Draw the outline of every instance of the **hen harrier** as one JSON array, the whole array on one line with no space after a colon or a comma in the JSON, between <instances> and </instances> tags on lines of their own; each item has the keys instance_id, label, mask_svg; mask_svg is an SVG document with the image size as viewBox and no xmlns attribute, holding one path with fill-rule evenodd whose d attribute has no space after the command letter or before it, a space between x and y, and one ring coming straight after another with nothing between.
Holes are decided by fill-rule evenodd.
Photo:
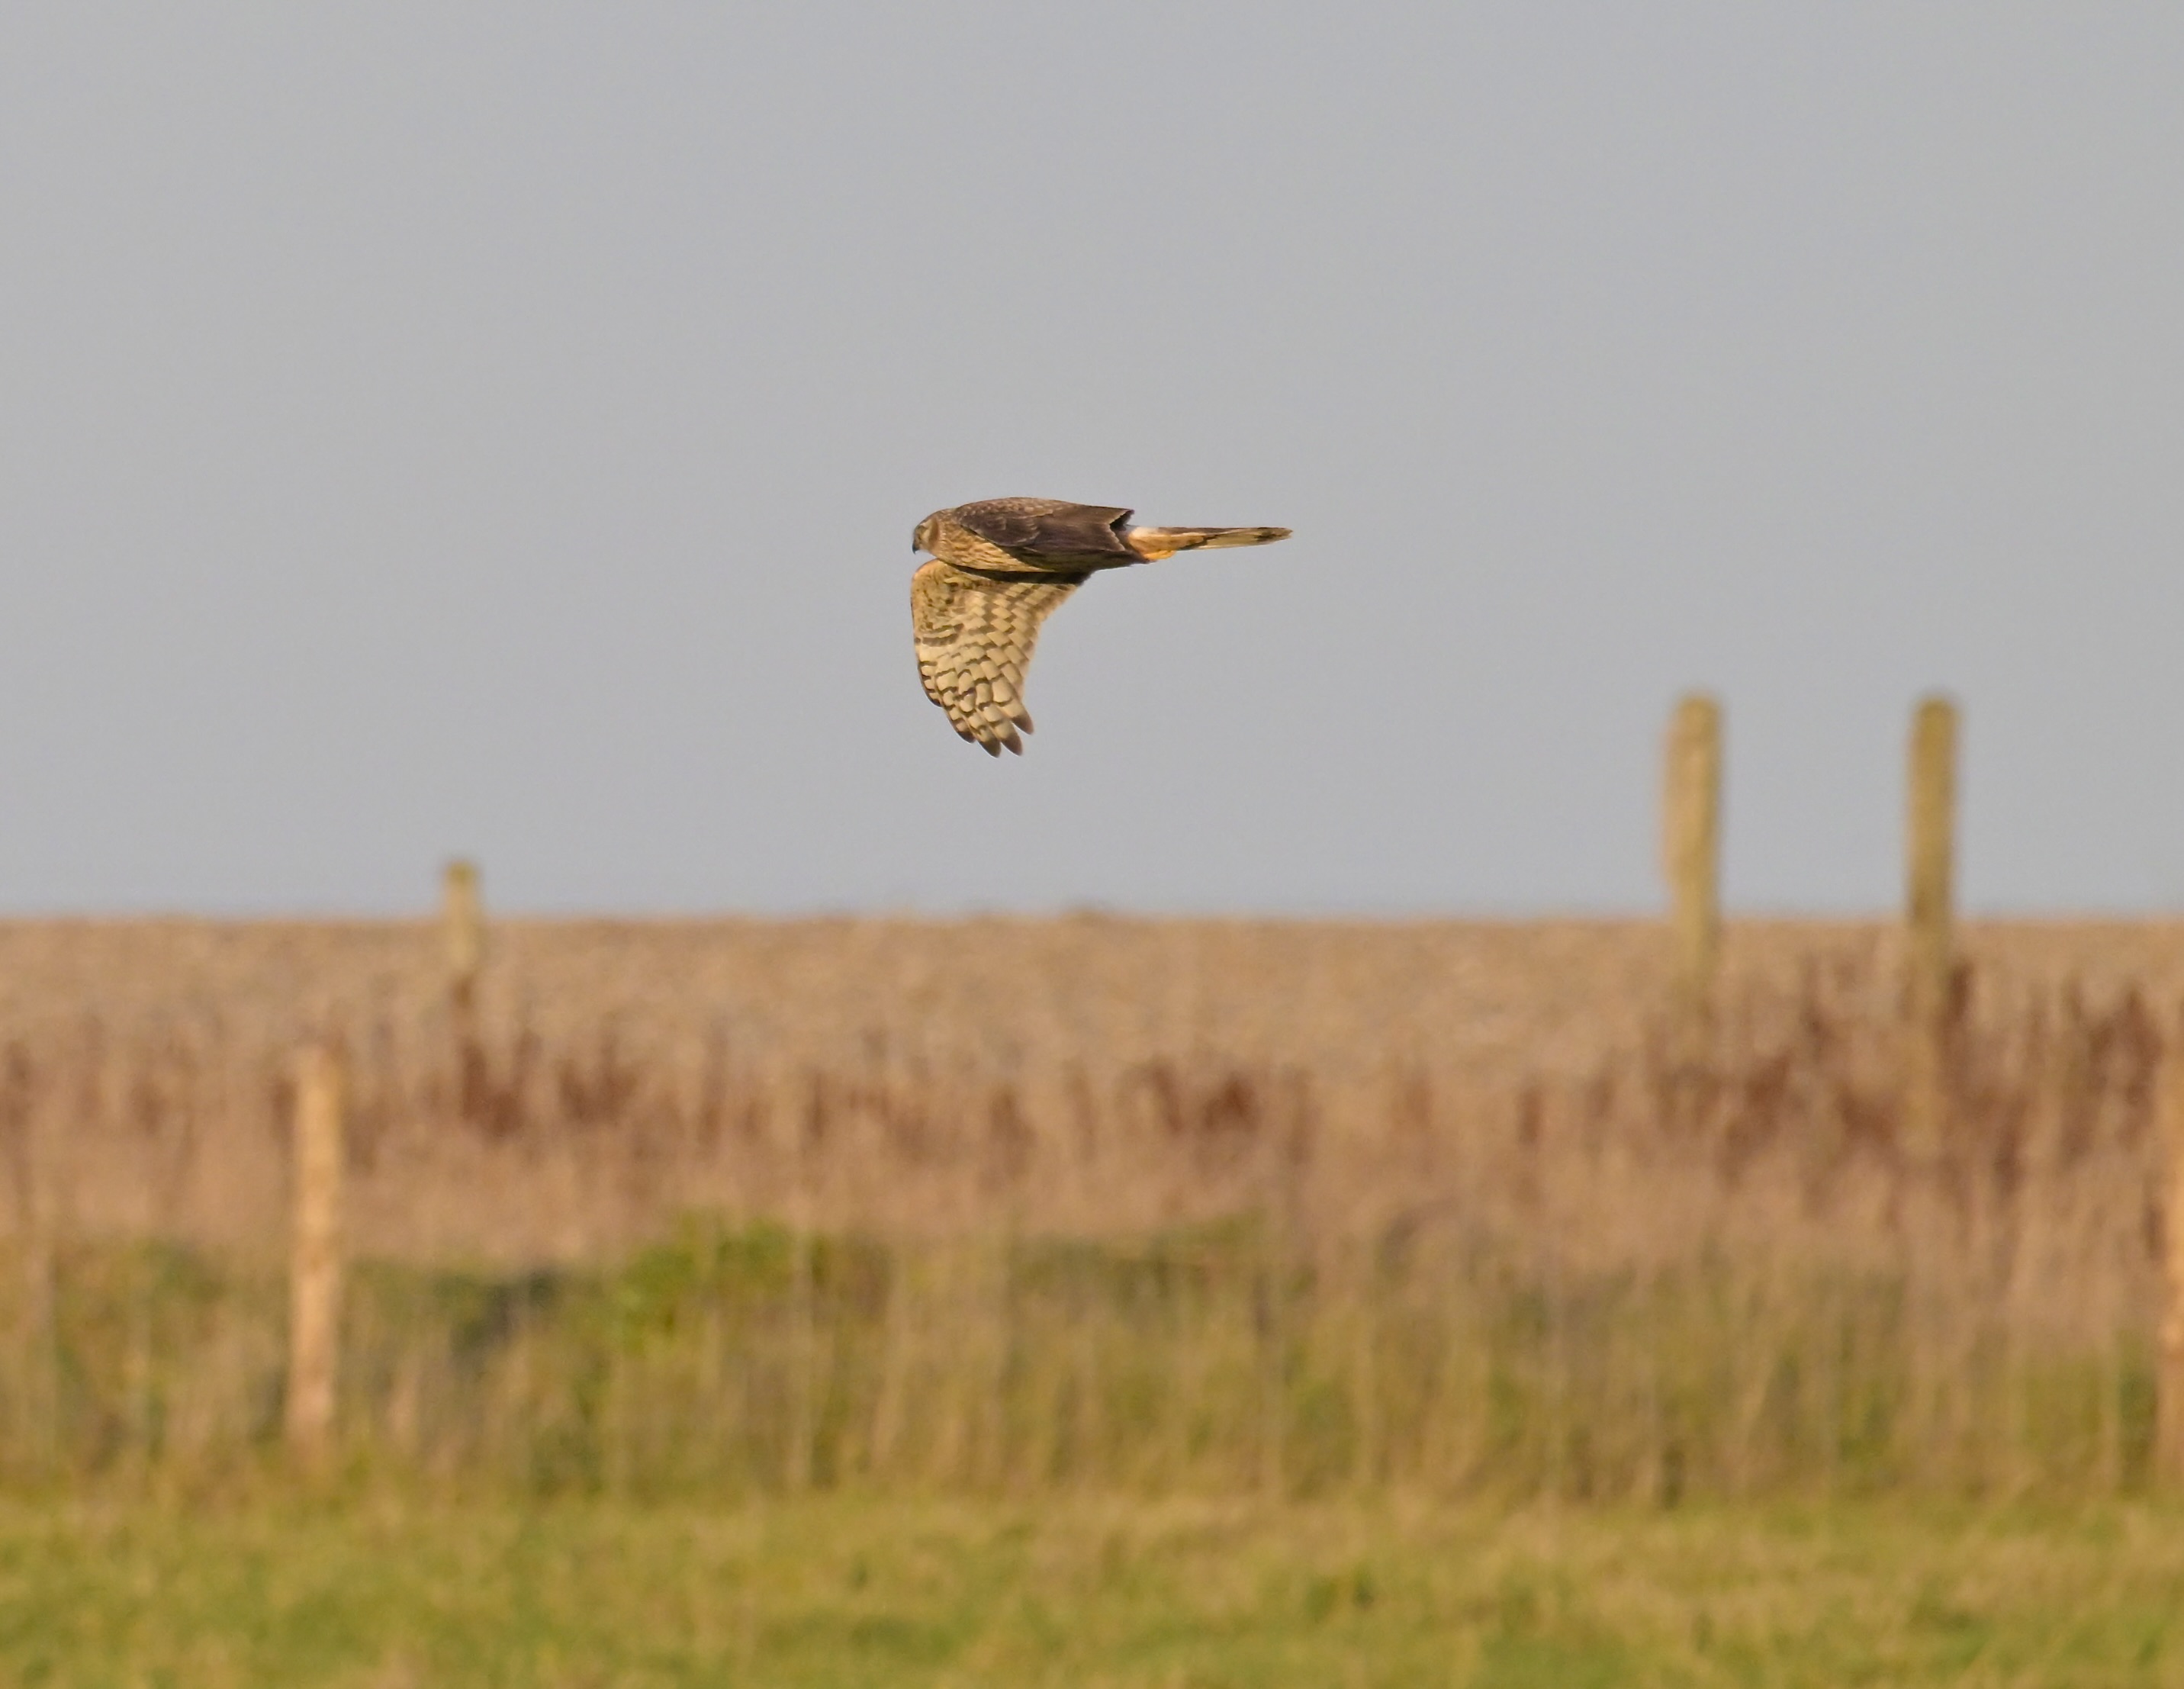
<instances>
[{"instance_id":1,"label":"hen harrier","mask_svg":"<svg viewBox=\"0 0 2184 1689\"><path fill-rule=\"evenodd\" d=\"M1126 526L1132 510L1034 497L979 501L934 512L915 529L912 548L933 555L911 576L911 609L919 669L927 694L946 712L957 733L997 757L1003 746L1020 755L1033 723L1022 701L1024 678L1041 624L1092 572L1156 560L1188 549L1262 545L1290 536L1284 527L1150 527Z\"/></svg>"}]
</instances>

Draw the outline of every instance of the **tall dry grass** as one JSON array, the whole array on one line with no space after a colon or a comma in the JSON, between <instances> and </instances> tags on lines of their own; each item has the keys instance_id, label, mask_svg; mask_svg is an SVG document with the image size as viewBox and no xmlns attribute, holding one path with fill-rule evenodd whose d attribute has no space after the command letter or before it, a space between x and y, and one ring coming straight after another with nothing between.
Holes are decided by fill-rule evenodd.
<instances>
[{"instance_id":1,"label":"tall dry grass","mask_svg":"<svg viewBox=\"0 0 2184 1689\"><path fill-rule=\"evenodd\" d=\"M350 1459L423 1482L638 1493L820 1486L1307 1492L1340 1486L1627 1498L1896 1486L2117 1491L2147 1480L2159 1287L2156 1081L2184 995L2184 931L2171 928L1969 928L1944 1034L1946 1128L1932 1145L1906 1144L1901 954L1880 928L1731 925L1706 1041L1666 1034L1674 956L1662 932L1635 924L1362 927L1081 921L506 928L460 1023L430 928L38 927L0 930L0 1136L12 1188L0 1466L13 1480L190 1483L252 1468L276 1438L283 1406L288 1075L300 1041L337 1035L351 1074L348 1298L338 1426Z\"/></svg>"}]
</instances>

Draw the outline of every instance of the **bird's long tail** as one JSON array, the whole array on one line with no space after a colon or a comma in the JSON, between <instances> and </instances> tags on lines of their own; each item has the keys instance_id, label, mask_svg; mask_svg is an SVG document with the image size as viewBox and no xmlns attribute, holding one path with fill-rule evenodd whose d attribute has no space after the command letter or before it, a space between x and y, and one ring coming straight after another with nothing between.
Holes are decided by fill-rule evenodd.
<instances>
[{"instance_id":1,"label":"bird's long tail","mask_svg":"<svg viewBox=\"0 0 2184 1689\"><path fill-rule=\"evenodd\" d=\"M1253 546L1270 543L1290 537L1290 528L1273 527L1134 527L1125 531L1123 537L1127 545L1145 560L1156 560L1190 549Z\"/></svg>"}]
</instances>

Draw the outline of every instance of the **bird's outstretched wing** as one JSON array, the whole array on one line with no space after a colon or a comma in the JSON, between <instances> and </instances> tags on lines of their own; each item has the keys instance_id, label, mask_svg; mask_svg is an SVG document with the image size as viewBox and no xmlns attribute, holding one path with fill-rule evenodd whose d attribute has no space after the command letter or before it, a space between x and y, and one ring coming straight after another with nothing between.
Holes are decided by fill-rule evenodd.
<instances>
[{"instance_id":1,"label":"bird's outstretched wing","mask_svg":"<svg viewBox=\"0 0 2184 1689\"><path fill-rule=\"evenodd\" d=\"M1083 574L988 575L966 571L937 560L918 568L911 577L913 627L921 677L928 696L944 711L959 734L997 756L1003 747L1022 754L1021 732L1030 733L1033 722L1022 700L1024 681L1042 622L1086 578Z\"/></svg>"}]
</instances>

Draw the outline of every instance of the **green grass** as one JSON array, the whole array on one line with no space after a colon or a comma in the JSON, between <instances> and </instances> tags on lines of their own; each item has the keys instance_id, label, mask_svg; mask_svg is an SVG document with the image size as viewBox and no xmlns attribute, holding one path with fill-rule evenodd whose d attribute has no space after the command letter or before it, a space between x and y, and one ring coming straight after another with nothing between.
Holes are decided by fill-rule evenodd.
<instances>
[{"instance_id":1,"label":"green grass","mask_svg":"<svg viewBox=\"0 0 2184 1689\"><path fill-rule=\"evenodd\" d=\"M2036 1497L2054 1504L2142 1495L2150 1481L2155 1414L2150 1322L2120 1323L2106 1301L2071 1321L2030 1315L1993 1286L1714 1251L1646 1270L1544 1271L1531 1245L1419 1234L1311 1253L1249 1217L1128 1242L994 1237L888 1242L704 1223L614 1263L498 1273L356 1263L347 1296L338 1429L346 1459L452 1497L735 1503L817 1489L911 1494L1320 1498L1387 1489L1502 1507L1542 1499L1639 1506L1809 1497ZM0 1493L39 1494L141 1480L163 1490L220 1488L277 1452L285 1383L287 1300L279 1264L168 1246L75 1242L36 1269L0 1251Z\"/></svg>"},{"instance_id":2,"label":"green grass","mask_svg":"<svg viewBox=\"0 0 2184 1689\"><path fill-rule=\"evenodd\" d=\"M102 1689L462 1686L1113 1686L1735 1685L2173 1685L2184 1682L2184 1512L2131 1504L2068 1513L1948 1511L1874 1502L1819 1509L1450 1511L1388 1502L1267 1508L1244 1503L1067 1502L1046 1506L825 1498L707 1511L571 1502L538 1507L275 1503L191 1513L136 1502L0 1506L0 1682Z\"/></svg>"}]
</instances>

